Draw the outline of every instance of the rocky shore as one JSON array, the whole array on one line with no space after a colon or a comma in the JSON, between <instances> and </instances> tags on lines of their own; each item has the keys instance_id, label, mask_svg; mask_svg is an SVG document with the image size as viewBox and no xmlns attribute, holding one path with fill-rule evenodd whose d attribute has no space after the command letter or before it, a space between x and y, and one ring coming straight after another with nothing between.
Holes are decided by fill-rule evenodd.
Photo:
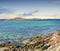
<instances>
[{"instance_id":1,"label":"rocky shore","mask_svg":"<svg viewBox=\"0 0 60 51\"><path fill-rule=\"evenodd\" d=\"M19 45L16 46L14 43L8 42L1 44L0 45L0 51L60 51L60 31L56 31L56 32L49 34L45 36L38 36L29 38L23 41L24 45L21 46Z\"/></svg>"}]
</instances>

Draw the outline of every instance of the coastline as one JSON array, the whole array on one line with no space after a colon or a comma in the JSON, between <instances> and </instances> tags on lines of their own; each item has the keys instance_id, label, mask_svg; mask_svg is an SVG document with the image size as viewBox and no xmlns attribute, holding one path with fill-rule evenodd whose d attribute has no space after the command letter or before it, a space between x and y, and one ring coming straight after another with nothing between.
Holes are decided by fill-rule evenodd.
<instances>
[{"instance_id":1,"label":"coastline","mask_svg":"<svg viewBox=\"0 0 60 51\"><path fill-rule=\"evenodd\" d=\"M4 49L4 50L9 51L10 50L10 51L16 50L16 51L22 51L23 49L24 51L50 51L51 50L51 51L54 50L54 48L57 49L57 48L54 47L54 46L58 46L59 47L60 45L57 44L60 44L60 40L59 39L60 39L60 31L56 31L57 32L52 33L45 36L36 36L36 37L31 37L31 38L29 38L23 41L24 45L20 46L20 45L18 45L17 46L11 42L2 43L2 44L0 44L0 49ZM53 48L52 47L53 47ZM51 48L52 48L52 49ZM60 49L60 48L59 48ZM2 50L1 50L2 51Z\"/></svg>"}]
</instances>

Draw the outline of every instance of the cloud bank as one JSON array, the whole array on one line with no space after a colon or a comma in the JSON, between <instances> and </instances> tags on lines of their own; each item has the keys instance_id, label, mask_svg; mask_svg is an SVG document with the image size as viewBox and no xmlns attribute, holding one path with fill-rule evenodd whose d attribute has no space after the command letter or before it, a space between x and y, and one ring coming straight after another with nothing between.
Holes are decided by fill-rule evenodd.
<instances>
[{"instance_id":1,"label":"cloud bank","mask_svg":"<svg viewBox=\"0 0 60 51\"><path fill-rule=\"evenodd\" d=\"M17 17L21 17L27 19L60 19L60 14L55 14L49 15L45 15L39 11L37 10L32 11L27 13L22 13L22 14L19 12L11 12L10 10L6 9L0 9L0 19L8 19Z\"/></svg>"}]
</instances>

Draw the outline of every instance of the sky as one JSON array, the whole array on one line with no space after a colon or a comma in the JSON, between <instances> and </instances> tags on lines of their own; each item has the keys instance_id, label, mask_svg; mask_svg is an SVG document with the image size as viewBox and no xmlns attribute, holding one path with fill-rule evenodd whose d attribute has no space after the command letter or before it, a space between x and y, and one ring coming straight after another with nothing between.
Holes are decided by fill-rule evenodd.
<instances>
[{"instance_id":1,"label":"sky","mask_svg":"<svg viewBox=\"0 0 60 51\"><path fill-rule=\"evenodd\" d=\"M0 0L0 19L10 19L11 18L20 17L28 19L36 18L43 19L51 19L55 18L56 19L60 19L60 0Z\"/></svg>"}]
</instances>

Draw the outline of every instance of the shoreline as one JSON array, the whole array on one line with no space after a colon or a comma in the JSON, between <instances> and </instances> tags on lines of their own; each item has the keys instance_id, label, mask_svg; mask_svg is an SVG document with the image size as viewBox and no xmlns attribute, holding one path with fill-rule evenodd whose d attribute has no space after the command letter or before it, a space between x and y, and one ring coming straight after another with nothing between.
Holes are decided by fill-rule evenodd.
<instances>
[{"instance_id":1,"label":"shoreline","mask_svg":"<svg viewBox=\"0 0 60 51\"><path fill-rule=\"evenodd\" d=\"M60 31L56 31L57 32L52 33L45 36L36 36L36 37L31 37L31 38L29 38L23 41L24 44L21 45L18 45L17 46L11 42L2 43L2 44L0 44L0 50L1 48L3 49L9 51L10 49L11 51L16 50L16 51L22 51L23 49L24 51L29 51L30 50L30 51L33 51L33 50L36 51L36 50L45 51L45 50L48 51L49 49L52 50L52 49L50 49L51 46L53 46L53 45L56 46L55 44L60 44L60 40L59 39L60 39ZM54 41L55 43L53 43ZM51 40L53 40L51 41ZM58 38L58 39L57 39ZM55 41L56 41L56 42ZM29 47L29 48L28 47ZM27 49L28 48L28 49ZM60 48L59 49L60 49Z\"/></svg>"}]
</instances>

